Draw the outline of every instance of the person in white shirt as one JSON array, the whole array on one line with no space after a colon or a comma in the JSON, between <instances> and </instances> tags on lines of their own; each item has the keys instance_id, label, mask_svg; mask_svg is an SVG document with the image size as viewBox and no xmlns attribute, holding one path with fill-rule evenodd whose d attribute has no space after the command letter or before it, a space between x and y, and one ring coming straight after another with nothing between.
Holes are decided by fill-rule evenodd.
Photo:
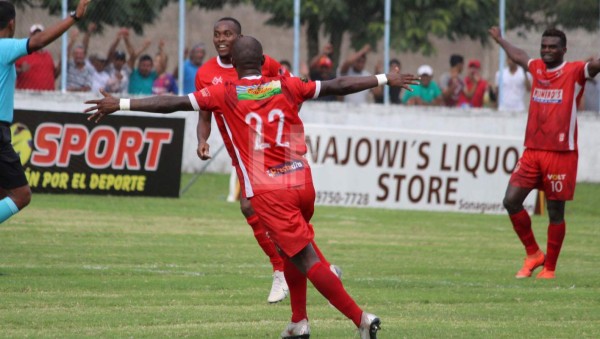
<instances>
[{"instance_id":1,"label":"person in white shirt","mask_svg":"<svg viewBox=\"0 0 600 339\"><path fill-rule=\"evenodd\" d=\"M345 60L339 69L339 76L368 76L372 74L365 69L366 59L366 54L371 50L371 46L367 44L358 51ZM343 97L343 101L347 103L362 104L369 102L369 90L362 91L347 95Z\"/></svg>"},{"instance_id":2,"label":"person in white shirt","mask_svg":"<svg viewBox=\"0 0 600 339\"><path fill-rule=\"evenodd\" d=\"M509 58L506 58L507 62L507 66L502 71L502 90L500 91L502 94L502 98L498 97L498 111L507 111L526 112L527 108L525 104L528 93L531 89L531 75ZM498 70L496 73L496 92L498 90L500 74Z\"/></svg>"}]
</instances>

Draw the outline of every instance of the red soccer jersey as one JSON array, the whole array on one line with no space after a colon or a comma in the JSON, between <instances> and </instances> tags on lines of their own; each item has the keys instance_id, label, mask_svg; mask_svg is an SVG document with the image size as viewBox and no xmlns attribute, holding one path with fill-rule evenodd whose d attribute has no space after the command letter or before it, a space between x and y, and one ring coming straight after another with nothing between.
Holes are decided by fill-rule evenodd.
<instances>
[{"instance_id":1,"label":"red soccer jersey","mask_svg":"<svg viewBox=\"0 0 600 339\"><path fill-rule=\"evenodd\" d=\"M554 151L571 151L577 149L577 132L576 109L582 95L587 73L587 67L585 62L565 62L561 65L553 69L547 69L545 63L540 59L531 59L529 63L529 71L533 77L529 111L525 139L525 147L535 149Z\"/></svg>"},{"instance_id":2,"label":"red soccer jersey","mask_svg":"<svg viewBox=\"0 0 600 339\"><path fill-rule=\"evenodd\" d=\"M212 85L216 85L228 81L234 81L238 79L238 75L233 65L223 64L218 56L210 59L199 68L196 74L196 80L195 82L197 91ZM280 75L281 64L267 55L265 55L265 62L262 68L262 74L267 77L272 77ZM224 143L224 144L229 155L231 157L233 166L237 166L237 160L230 140L221 119L215 119ZM289 73L283 75L289 76Z\"/></svg>"},{"instance_id":3,"label":"red soccer jersey","mask_svg":"<svg viewBox=\"0 0 600 339\"><path fill-rule=\"evenodd\" d=\"M50 53L44 50L41 50L22 57L16 61L15 66L18 68L22 67L24 63L28 64L29 69L25 72L19 73L17 77L16 86L17 89L43 90L55 90L55 75L54 77L55 67L54 62Z\"/></svg>"},{"instance_id":4,"label":"red soccer jersey","mask_svg":"<svg viewBox=\"0 0 600 339\"><path fill-rule=\"evenodd\" d=\"M210 110L215 114L216 119L222 123L232 143L233 152L238 162L241 175L240 180L244 194L248 198L265 192L297 186L306 183L312 182L309 166L304 156L306 148L303 124L298 115L300 105L304 101L318 96L320 89L320 82L303 82L300 78L281 76L272 78L264 77L245 78L205 88L189 95L195 109Z\"/></svg>"}]
</instances>

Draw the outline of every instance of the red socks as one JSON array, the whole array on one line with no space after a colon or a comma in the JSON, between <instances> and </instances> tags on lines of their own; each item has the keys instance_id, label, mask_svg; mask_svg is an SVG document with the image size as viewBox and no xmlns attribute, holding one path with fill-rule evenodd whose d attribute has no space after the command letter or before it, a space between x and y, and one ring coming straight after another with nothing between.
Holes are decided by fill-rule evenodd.
<instances>
[{"instance_id":1,"label":"red socks","mask_svg":"<svg viewBox=\"0 0 600 339\"><path fill-rule=\"evenodd\" d=\"M523 209L519 212L509 216L512 223L513 227L519 238L525 247L527 255L533 255L540 249L536 241L532 230L531 223L531 219L527 211Z\"/></svg>"},{"instance_id":2,"label":"red socks","mask_svg":"<svg viewBox=\"0 0 600 339\"><path fill-rule=\"evenodd\" d=\"M257 215L253 215L246 219L247 223L252 227L254 234L255 238L260 246L264 252L269 258L274 270L280 271L284 272L284 266L283 261L274 244L271 240L267 234L266 230L260 221Z\"/></svg>"},{"instance_id":3,"label":"red socks","mask_svg":"<svg viewBox=\"0 0 600 339\"><path fill-rule=\"evenodd\" d=\"M544 266L546 270L555 271L557 261L562 245L565 236L566 230L566 225L564 221L560 224L549 224L548 229L547 252Z\"/></svg>"},{"instance_id":4,"label":"red socks","mask_svg":"<svg viewBox=\"0 0 600 339\"><path fill-rule=\"evenodd\" d=\"M310 268L310 269L307 273L307 277L318 291L335 307L348 318L352 320L357 327L360 326L362 311L352 298L347 293L338 277L330 271L329 266L327 266L321 262L318 262Z\"/></svg>"},{"instance_id":5,"label":"red socks","mask_svg":"<svg viewBox=\"0 0 600 339\"><path fill-rule=\"evenodd\" d=\"M307 284L307 277L299 270L296 267L288 257L284 257L284 273L286 281L288 285L292 315L291 322L298 322L304 319L308 319L306 308Z\"/></svg>"}]
</instances>

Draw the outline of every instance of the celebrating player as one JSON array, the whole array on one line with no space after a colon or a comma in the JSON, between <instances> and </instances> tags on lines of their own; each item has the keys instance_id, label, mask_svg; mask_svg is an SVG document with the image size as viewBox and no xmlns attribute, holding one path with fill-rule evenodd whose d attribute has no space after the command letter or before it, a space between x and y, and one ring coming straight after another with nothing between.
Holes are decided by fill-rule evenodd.
<instances>
[{"instance_id":1,"label":"celebrating player","mask_svg":"<svg viewBox=\"0 0 600 339\"><path fill-rule=\"evenodd\" d=\"M516 278L529 278L535 269L543 265L543 269L536 277L540 279L555 279L556 264L562 245L566 228L564 217L565 201L573 199L575 189L578 157L576 111L587 78L593 77L600 72L600 60L571 62L564 61L567 41L565 34L558 29L548 29L542 35L540 53L541 59L530 59L526 52L514 46L502 37L498 27L493 27L488 31L492 37L518 65L528 69L533 78L531 99L525 137L525 150L510 178L503 202L507 210L514 229L524 246L527 254L523 267L516 273ZM540 249L535 239L531 226L531 220L523 205L524 200L533 188L542 188L546 195L549 220L546 256Z\"/></svg>"},{"instance_id":2,"label":"celebrating player","mask_svg":"<svg viewBox=\"0 0 600 339\"><path fill-rule=\"evenodd\" d=\"M292 313L291 322L282 334L282 338L308 338L310 334L306 309L307 280L341 312L355 323L363 338L375 338L380 324L379 318L363 311L346 292L341 281L320 259L313 246L314 231L310 221L314 211L315 193L309 166L305 157L306 147L302 122L299 117L299 107L303 101L323 95L344 95L386 84L409 89L408 85L417 83L416 77L395 72L385 75L357 77L342 77L327 81L303 82L300 78L280 76L276 77L261 77L261 68L264 61L261 44L252 37L241 37L233 43L232 62L237 71L239 79L208 87L187 96L173 97L154 97L139 99L117 99L103 92L104 99L86 101L92 106L84 111L94 113L87 119L97 121L119 109L164 113L189 110L206 110L214 112L227 128L242 175L241 185L247 197L251 200L257 214L268 231L272 240L282 252L285 275L289 284Z\"/></svg>"},{"instance_id":3,"label":"celebrating player","mask_svg":"<svg viewBox=\"0 0 600 339\"><path fill-rule=\"evenodd\" d=\"M0 202L0 224L27 206L31 199L31 191L21 164L19 155L15 151L11 143L11 131L10 126L13 120L14 100L14 94L16 79L15 61L22 56L32 53L48 45L59 37L84 15L90 0L80 0L76 10L71 12L70 16L51 27L28 38L14 40L16 11L14 5L10 1L0 0L0 188L4 197Z\"/></svg>"},{"instance_id":4,"label":"celebrating player","mask_svg":"<svg viewBox=\"0 0 600 339\"><path fill-rule=\"evenodd\" d=\"M234 67L231 62L231 49L234 41L240 37L242 32L241 24L235 18L225 17L218 20L214 25L213 42L218 55L201 66L196 75L196 90L200 90L211 85L236 80L238 76ZM288 287L283 271L283 261L261 222L252 207L243 190L240 199L240 208L248 224L252 227L255 238L264 252L270 259L273 269L273 280L271 289L267 299L271 303L275 303L284 299L288 293ZM197 131L198 145L197 154L201 159L206 160L210 158L207 140L211 132L211 124L212 112L200 110ZM232 164L234 169L233 180L237 180L242 177L231 141L224 124L220 118L216 121L226 149L232 160ZM262 70L262 75L271 77L280 75L281 65L275 60L266 55ZM326 263L336 275L341 276L341 270L336 266ZM315 248L323 261L325 260L315 244ZM289 75L288 71L282 75Z\"/></svg>"}]
</instances>

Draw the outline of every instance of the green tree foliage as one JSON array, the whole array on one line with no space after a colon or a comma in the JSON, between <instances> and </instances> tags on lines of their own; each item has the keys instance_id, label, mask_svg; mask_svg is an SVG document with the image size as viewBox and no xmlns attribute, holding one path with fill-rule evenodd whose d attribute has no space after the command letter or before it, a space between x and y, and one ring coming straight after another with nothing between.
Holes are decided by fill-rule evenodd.
<instances>
[{"instance_id":1,"label":"green tree foliage","mask_svg":"<svg viewBox=\"0 0 600 339\"><path fill-rule=\"evenodd\" d=\"M88 7L86 15L77 25L80 29L85 30L89 22L95 22L98 26L98 31L101 32L104 26L127 27L132 29L138 34L142 34L144 25L151 24L160 15L160 11L172 0L103 0L99 1L92 1ZM28 7L39 7L47 9L49 14L54 15L60 15L62 11L62 1L54 0L12 0L16 6L21 8ZM68 6L70 10L75 9L78 2L77 0L68 0Z\"/></svg>"}]
</instances>

